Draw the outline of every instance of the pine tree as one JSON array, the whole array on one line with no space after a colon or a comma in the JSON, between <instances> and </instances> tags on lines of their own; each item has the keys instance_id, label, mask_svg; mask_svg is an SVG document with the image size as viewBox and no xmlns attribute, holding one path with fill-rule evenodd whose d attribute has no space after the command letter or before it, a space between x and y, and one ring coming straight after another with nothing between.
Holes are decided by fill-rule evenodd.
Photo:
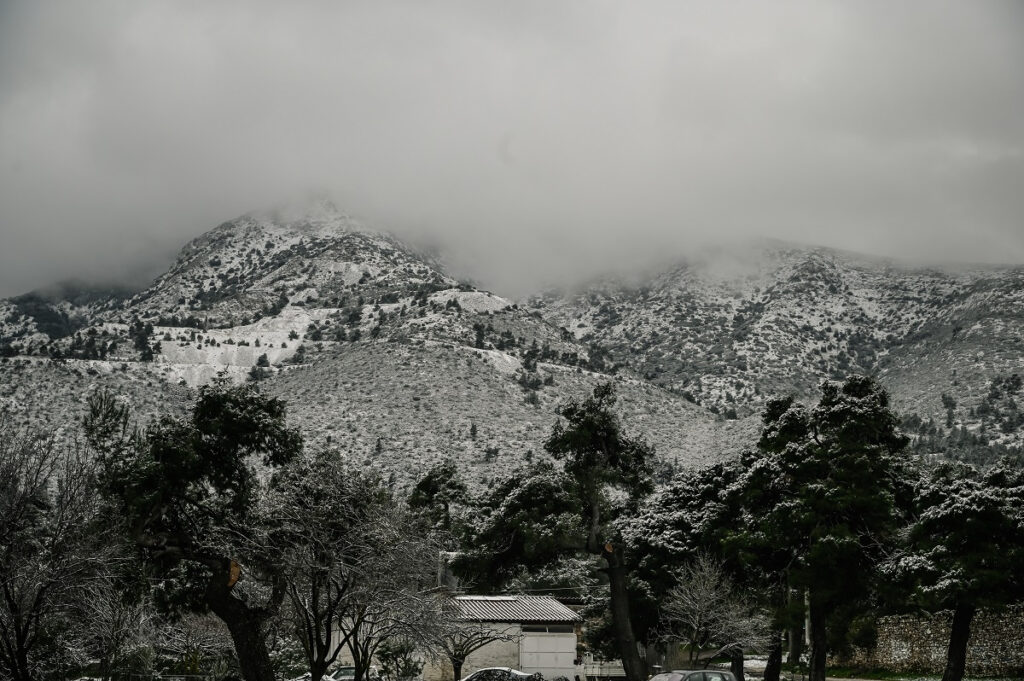
<instances>
[{"instance_id":1,"label":"pine tree","mask_svg":"<svg viewBox=\"0 0 1024 681\"><path fill-rule=\"evenodd\" d=\"M890 571L897 581L910 582L919 605L934 610L952 608L953 616L943 681L961 681L965 672L968 640L974 615L980 607L1001 607L1024 596L1024 523L1019 512L1024 505L1024 472L1004 462L985 475L966 463L946 463L939 466L917 487L914 503L916 520L910 529L908 546L890 562Z\"/></svg>"},{"instance_id":2,"label":"pine tree","mask_svg":"<svg viewBox=\"0 0 1024 681\"><path fill-rule=\"evenodd\" d=\"M289 462L302 450L300 433L286 426L284 402L262 395L250 384L230 389L216 383L202 388L187 421L166 417L143 432L128 432L125 411L113 407L111 399L103 394L92 396L84 426L91 445L97 449L104 496L121 510L131 537L148 569L163 582L162 600L168 607L211 611L224 621L233 636L244 681L274 681L274 675L264 636L266 623L275 616L285 594L283 576L277 571L275 559L247 541L257 530L257 496L265 476Z\"/></svg>"},{"instance_id":3,"label":"pine tree","mask_svg":"<svg viewBox=\"0 0 1024 681\"><path fill-rule=\"evenodd\" d=\"M454 507L468 503L468 489L460 474L457 466L450 458L431 468L425 476L417 483L409 497L408 502L410 509L423 515L436 528L449 532L452 528Z\"/></svg>"},{"instance_id":4,"label":"pine tree","mask_svg":"<svg viewBox=\"0 0 1024 681\"><path fill-rule=\"evenodd\" d=\"M824 681L827 646L826 620L830 614L866 593L876 575L882 549L893 540L898 524L898 498L908 496L905 461L902 455L908 441L897 429L897 418L890 408L888 395L871 377L853 376L842 385L823 383L820 404L810 410L788 398L769 401L763 416L764 427L757 452L746 456L745 505L751 521L743 534L752 543L775 547L788 553L788 572L792 585L808 591L811 648L810 681Z\"/></svg>"},{"instance_id":5,"label":"pine tree","mask_svg":"<svg viewBox=\"0 0 1024 681\"><path fill-rule=\"evenodd\" d=\"M613 384L606 383L596 386L592 395L581 402L571 401L558 411L566 422L557 422L544 447L552 456L563 461L564 471L574 483L577 507L586 535L582 543L586 552L601 559L609 582L612 625L627 681L643 681L646 677L646 669L638 653L631 617L627 567L623 540L612 522L623 511L635 510L641 500L652 490L651 469L653 450L643 441L627 437L614 411L615 397ZM622 497L624 502L612 501L613 497Z\"/></svg>"}]
</instances>

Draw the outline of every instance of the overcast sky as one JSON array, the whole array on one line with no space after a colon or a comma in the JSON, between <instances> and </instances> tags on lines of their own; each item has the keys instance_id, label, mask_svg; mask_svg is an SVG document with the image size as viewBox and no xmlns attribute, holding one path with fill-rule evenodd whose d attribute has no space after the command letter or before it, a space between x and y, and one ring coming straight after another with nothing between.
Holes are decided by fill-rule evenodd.
<instances>
[{"instance_id":1,"label":"overcast sky","mask_svg":"<svg viewBox=\"0 0 1024 681\"><path fill-rule=\"evenodd\" d=\"M607 266L689 251L704 242L766 236L933 261L1024 262L1024 2L829 2L575 2L531 1L403 2L0 2L0 296L72 276L130 276L167 260L185 241L238 214L323 191L346 210L384 228L447 240L487 285L521 289L561 273L586 274Z\"/></svg>"}]
</instances>

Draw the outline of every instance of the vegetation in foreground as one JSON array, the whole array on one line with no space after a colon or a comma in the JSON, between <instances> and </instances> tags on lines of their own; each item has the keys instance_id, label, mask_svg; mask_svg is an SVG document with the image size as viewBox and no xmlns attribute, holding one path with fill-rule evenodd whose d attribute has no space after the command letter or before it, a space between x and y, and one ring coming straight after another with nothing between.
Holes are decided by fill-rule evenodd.
<instances>
[{"instance_id":1,"label":"vegetation in foreground","mask_svg":"<svg viewBox=\"0 0 1024 681\"><path fill-rule=\"evenodd\" d=\"M449 589L437 582L437 555L454 551L453 573L476 592L572 593L585 604L588 649L622 661L628 681L647 678L638 645L665 650L684 644L696 665L723 654L741 680L746 652L767 653L766 681L779 681L786 660L800 660L804 615L809 619L809 679L824 680L827 654L871 643L873 617L886 612L953 609L954 617L944 681L963 679L970 627L977 610L1019 601L1024 547L1024 472L1008 460L984 470L952 462L925 468L910 455L885 391L872 379L856 376L841 384L825 383L813 408L786 398L767 403L760 440L743 457L653 485L651 448L621 424L610 384L562 407L545 447L555 463L534 462L477 496L470 495L455 465L444 461L424 477L408 499L397 499L378 475L349 466L337 450L306 451L301 434L287 424L285 404L250 385L204 387L188 415L138 427L125 406L104 392L91 396L80 442L67 445L5 425L0 445L0 587L0 675L18 681L44 681L87 673L107 679L164 671L269 681L307 671L318 680L345 655L355 662L357 681L365 681L371 663L382 663L393 679L416 677L425 655L447 659L457 671L467 653L466 630L452 614Z\"/></svg>"}]
</instances>

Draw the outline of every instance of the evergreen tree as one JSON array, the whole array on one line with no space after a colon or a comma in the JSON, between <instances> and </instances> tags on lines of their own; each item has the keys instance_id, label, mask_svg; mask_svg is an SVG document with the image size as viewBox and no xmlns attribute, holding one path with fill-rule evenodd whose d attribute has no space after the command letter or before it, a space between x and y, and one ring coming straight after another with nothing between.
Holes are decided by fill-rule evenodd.
<instances>
[{"instance_id":1,"label":"evergreen tree","mask_svg":"<svg viewBox=\"0 0 1024 681\"><path fill-rule=\"evenodd\" d=\"M626 436L613 409L615 401L614 388L610 382L596 386L593 395L581 402L571 401L558 411L566 422L557 422L545 444L546 451L562 461L565 473L572 481L576 495L575 506L582 522L582 547L587 553L600 558L609 581L611 618L618 649L628 681L642 681L647 677L645 667L639 655L631 622L627 566L622 538L613 521L625 512L634 512L642 499L652 490L651 473L652 449L644 442Z\"/></svg>"},{"instance_id":2,"label":"evergreen tree","mask_svg":"<svg viewBox=\"0 0 1024 681\"><path fill-rule=\"evenodd\" d=\"M741 483L744 471L739 461L729 461L680 475L652 495L635 516L622 523L628 549L628 557L635 569L631 576L634 629L639 639L649 643L657 635L663 602L679 584L680 572L672 567L691 565L704 555L719 562L727 577L739 588L749 593L762 595L760 605L772 610L776 630L783 626L785 595L773 565L774 556L772 547L735 542L736 528L744 526ZM766 671L768 681L777 680L781 662L781 651L778 634L773 634L768 644L769 666ZM739 679L743 678L743 647L735 646L728 649L733 673Z\"/></svg>"},{"instance_id":3,"label":"evergreen tree","mask_svg":"<svg viewBox=\"0 0 1024 681\"><path fill-rule=\"evenodd\" d=\"M408 500L409 508L425 517L434 528L448 532L453 529L453 507L464 505L468 502L468 489L459 472L456 464L450 458L433 466L413 489Z\"/></svg>"},{"instance_id":4,"label":"evergreen tree","mask_svg":"<svg viewBox=\"0 0 1024 681\"><path fill-rule=\"evenodd\" d=\"M300 434L286 426L284 402L262 395L250 384L232 389L216 384L203 387L187 421L166 417L143 432L128 433L126 412L105 395L93 395L85 422L86 434L99 453L104 495L119 507L147 569L162 583L157 595L163 607L213 612L228 625L245 681L275 681L265 638L267 624L276 614L285 594L285 582L273 557L251 539L258 529L257 498L273 471L291 461L302 449Z\"/></svg>"},{"instance_id":5,"label":"evergreen tree","mask_svg":"<svg viewBox=\"0 0 1024 681\"><path fill-rule=\"evenodd\" d=\"M499 483L482 499L466 544L475 547L456 560L455 569L485 590L496 591L527 576L534 588L582 588L592 591L596 583L592 575L596 568L607 578L609 595L593 601L593 615L603 615L609 627L594 638L615 643L608 647L624 662L628 680L644 679L646 671L638 653L631 614L631 586L626 541L622 534L623 520L634 513L651 488L650 447L625 435L612 409L615 400L612 386L604 383L582 402L571 401L559 410L565 421L556 423L545 449L563 464L560 470L547 461L517 471Z\"/></svg>"},{"instance_id":6,"label":"evergreen tree","mask_svg":"<svg viewBox=\"0 0 1024 681\"><path fill-rule=\"evenodd\" d=\"M898 527L898 499L908 496L905 464L902 454L908 440L897 430L897 418L891 410L887 393L871 377L853 376L842 385L823 383L820 404L810 410L788 398L770 401L763 415L764 427L757 452L746 457L745 503L750 521L744 534L751 544L776 547L787 552L788 574L793 585L808 592L811 649L810 681L824 681L827 647L827 617L868 592L884 547L891 542Z\"/></svg>"},{"instance_id":7,"label":"evergreen tree","mask_svg":"<svg viewBox=\"0 0 1024 681\"><path fill-rule=\"evenodd\" d=\"M548 461L538 465L517 469L496 484L479 499L474 500L474 507L463 543L468 549L458 556L453 565L454 570L484 592L499 592L524 572L540 571L579 551L580 522L572 481Z\"/></svg>"},{"instance_id":8,"label":"evergreen tree","mask_svg":"<svg viewBox=\"0 0 1024 681\"><path fill-rule=\"evenodd\" d=\"M911 582L918 603L931 610L952 609L953 617L943 681L959 681L964 677L970 628L977 609L981 607L1000 607L1019 599L1024 592L1024 523L1019 511L1024 505L1024 474L1020 469L1006 465L998 466L985 475L966 463L943 463L918 485L915 497L916 520L911 527L908 546L890 562L892 573L897 580Z\"/></svg>"}]
</instances>

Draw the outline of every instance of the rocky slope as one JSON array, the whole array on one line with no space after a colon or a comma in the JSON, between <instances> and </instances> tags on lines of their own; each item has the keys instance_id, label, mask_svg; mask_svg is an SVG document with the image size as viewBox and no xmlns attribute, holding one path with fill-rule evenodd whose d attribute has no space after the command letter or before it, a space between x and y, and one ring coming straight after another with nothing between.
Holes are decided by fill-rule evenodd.
<instances>
[{"instance_id":1,"label":"rocky slope","mask_svg":"<svg viewBox=\"0 0 1024 681\"><path fill-rule=\"evenodd\" d=\"M616 380L628 429L655 443L664 473L673 466L690 467L733 454L755 441L759 409L770 394L793 392L812 399L817 382L857 371L877 374L886 383L922 447L956 452L988 445L1019 447L1024 423L1015 405L1021 387L1024 269L977 268L952 271L912 269L847 253L779 244L711 253L628 283L607 280L569 294L552 293L516 302L453 279L431 256L358 223L327 203L300 210L248 215L221 225L186 245L174 265L145 290L135 294L71 286L0 301L0 410L16 422L72 430L88 394L100 386L116 390L133 404L141 419L182 412L195 388L221 375L235 381L255 380L290 403L292 417L315 446L335 446L357 461L382 467L404 485L442 456L459 459L473 480L483 484L508 467L540 455L558 403L584 394L601 380Z\"/></svg>"},{"instance_id":2,"label":"rocky slope","mask_svg":"<svg viewBox=\"0 0 1024 681\"><path fill-rule=\"evenodd\" d=\"M609 352L609 361L628 367L652 382L730 419L755 415L769 395L791 393L812 400L821 379L840 379L853 371L877 375L893 394L897 408L908 417L907 430L926 439L936 435L1009 446L1021 445L1021 421L1012 397L1020 392L1018 374L1024 371L1024 268L924 269L827 249L768 244L760 248L706 255L639 282L624 283L604 282L570 294L550 293L534 298L529 304L546 318L569 329L580 342L598 344Z\"/></svg>"},{"instance_id":3,"label":"rocky slope","mask_svg":"<svg viewBox=\"0 0 1024 681\"><path fill-rule=\"evenodd\" d=\"M745 425L718 421L696 405L628 374L609 376L598 351L519 304L449 277L431 258L383 234L367 229L329 205L320 204L311 212L244 216L216 228L187 245L171 268L147 289L130 296L100 292L86 299L45 292L3 302L0 318L0 409L17 422L73 431L88 395L100 386L113 389L133 404L141 420L181 413L196 387L222 376L234 381L254 380L289 401L291 416L314 446L335 446L352 458L394 472L399 483L408 483L443 456L459 459L475 482L486 482L506 468L540 456L558 404L588 392L601 380L619 381L622 411L634 428L657 445L663 470L695 465L724 456L752 437Z\"/></svg>"}]
</instances>

